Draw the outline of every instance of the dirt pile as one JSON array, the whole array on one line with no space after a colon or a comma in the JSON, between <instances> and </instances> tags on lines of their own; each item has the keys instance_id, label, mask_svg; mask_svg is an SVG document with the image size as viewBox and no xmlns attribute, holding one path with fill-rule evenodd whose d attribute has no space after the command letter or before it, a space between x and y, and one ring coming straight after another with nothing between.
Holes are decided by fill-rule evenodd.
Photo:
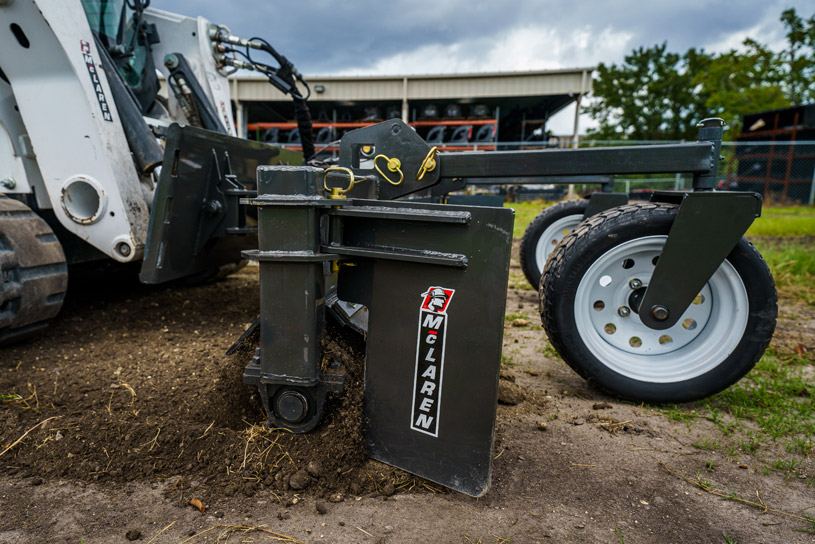
<instances>
[{"instance_id":1,"label":"dirt pile","mask_svg":"<svg viewBox=\"0 0 815 544\"><path fill-rule=\"evenodd\" d=\"M258 338L251 338L231 357L223 354L257 313L256 269L249 269L224 281L196 288L144 289L125 276L119 292L92 300L96 292L91 281L72 290L63 315L48 334L49 342L35 339L5 351L0 371L0 391L4 396L0 417L0 452L11 446L28 430L34 428L0 458L0 464L9 475L118 483L139 480L164 482L168 490L183 499L242 494L252 496L260 489L269 489L283 501L302 494L337 500L342 496L386 492L415 482L405 474L367 459L362 434L363 355L360 343L335 331L324 343L325 356L339 359L346 371L346 393L329 400L322 425L313 433L299 436L280 429L268 429L259 403L242 382L243 367L249 362Z\"/></svg>"}]
</instances>

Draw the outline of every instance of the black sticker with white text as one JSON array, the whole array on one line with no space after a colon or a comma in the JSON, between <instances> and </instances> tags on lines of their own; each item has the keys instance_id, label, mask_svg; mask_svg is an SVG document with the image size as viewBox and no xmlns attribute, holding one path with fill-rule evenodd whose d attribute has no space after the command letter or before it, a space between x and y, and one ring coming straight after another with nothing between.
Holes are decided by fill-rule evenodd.
<instances>
[{"instance_id":1,"label":"black sticker with white text","mask_svg":"<svg viewBox=\"0 0 815 544\"><path fill-rule=\"evenodd\" d=\"M438 438L441 393L446 336L447 321L448 317L446 313L455 290L435 286L429 288L422 295L423 299L420 308L412 411L411 420L411 429L433 436Z\"/></svg>"}]
</instances>

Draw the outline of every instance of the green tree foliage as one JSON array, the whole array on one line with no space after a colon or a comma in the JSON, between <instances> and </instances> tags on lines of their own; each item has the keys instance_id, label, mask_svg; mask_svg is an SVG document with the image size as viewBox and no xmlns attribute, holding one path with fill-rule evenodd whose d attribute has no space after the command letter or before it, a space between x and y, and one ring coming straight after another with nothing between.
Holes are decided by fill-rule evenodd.
<instances>
[{"instance_id":1,"label":"green tree foliage","mask_svg":"<svg viewBox=\"0 0 815 544\"><path fill-rule=\"evenodd\" d=\"M640 47L631 52L620 65L598 65L593 88L594 97L584 110L601 125L592 134L598 138L659 140L695 139L697 133L696 124L705 117L716 116L723 117L731 128L727 133L731 138L739 131L741 118L744 114L815 101L815 15L803 20L794 9L786 9L779 18L786 30L787 45L783 51L777 52L753 39L746 39L741 49L713 55L693 48L683 54L668 52L666 43L648 48Z\"/></svg>"},{"instance_id":2,"label":"green tree foliage","mask_svg":"<svg viewBox=\"0 0 815 544\"><path fill-rule=\"evenodd\" d=\"M587 108L588 113L601 124L596 136L609 139L682 139L691 132L697 121L697 111L703 107L706 96L701 95L695 87L693 81L695 73L706 69L711 59L704 51L690 50L683 55L667 51L667 43L647 48L640 47L627 56L621 66L600 64L597 69L597 77L593 84L594 99Z\"/></svg>"},{"instance_id":3,"label":"green tree foliage","mask_svg":"<svg viewBox=\"0 0 815 544\"><path fill-rule=\"evenodd\" d=\"M784 91L783 85L784 73L777 54L755 41L748 39L744 41L745 51L738 52L734 50L716 56L705 71L699 72L694 76L694 82L706 95L704 116L722 117L730 128L726 135L732 138L740 129L742 116L748 113L791 106L790 101Z\"/></svg>"},{"instance_id":4,"label":"green tree foliage","mask_svg":"<svg viewBox=\"0 0 815 544\"><path fill-rule=\"evenodd\" d=\"M786 28L787 48L781 55L784 61L785 83L789 100L796 105L815 101L815 14L805 20L798 16L793 7L782 12L780 19Z\"/></svg>"}]
</instances>

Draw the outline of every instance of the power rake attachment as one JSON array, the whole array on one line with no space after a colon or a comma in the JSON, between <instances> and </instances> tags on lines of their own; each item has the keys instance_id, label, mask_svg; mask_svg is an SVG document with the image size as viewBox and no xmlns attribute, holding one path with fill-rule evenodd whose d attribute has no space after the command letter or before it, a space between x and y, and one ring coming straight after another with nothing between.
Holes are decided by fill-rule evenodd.
<instances>
[{"instance_id":1,"label":"power rake attachment","mask_svg":"<svg viewBox=\"0 0 815 544\"><path fill-rule=\"evenodd\" d=\"M474 178L693 172L693 192L656 192L649 203L629 204L625 195L605 193L592 194L584 220L557 244L543 272L540 292L542 321L552 344L580 375L619 396L651 402L674 402L707 396L734 383L754 365L769 342L775 324L776 294L766 264L742 235L760 212L760 198L752 193L714 192L723 124L717 119L703 121L698 143L623 148L439 154L402 121L394 120L346 133L340 144L340 165L328 168L276 166L258 168L258 197L242 201L258 210L260 248L243 254L260 262L260 346L244 374L244 382L257 388L270 425L307 433L318 424L328 393L343 391L343 371L324 364L320 348L329 304L332 311L367 309L364 415L365 441L372 457L464 493L479 497L489 489L513 214L511 209L422 203L403 199L409 195L443 195Z\"/></svg>"}]
</instances>

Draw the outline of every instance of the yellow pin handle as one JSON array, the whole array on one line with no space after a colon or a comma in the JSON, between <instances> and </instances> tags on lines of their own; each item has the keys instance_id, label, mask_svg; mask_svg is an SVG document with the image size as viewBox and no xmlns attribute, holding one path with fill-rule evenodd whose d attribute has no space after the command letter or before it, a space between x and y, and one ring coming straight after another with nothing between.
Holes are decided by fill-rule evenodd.
<instances>
[{"instance_id":1,"label":"yellow pin handle","mask_svg":"<svg viewBox=\"0 0 815 544\"><path fill-rule=\"evenodd\" d=\"M438 151L438 147L434 146L429 151L427 155L423 161L417 174L417 180L422 180L425 174L436 169L437 163L435 157Z\"/></svg>"},{"instance_id":2,"label":"yellow pin handle","mask_svg":"<svg viewBox=\"0 0 815 544\"><path fill-rule=\"evenodd\" d=\"M345 194L351 190L356 182L353 171L348 168L336 166L333 166L326 169L324 173L324 187L326 191L330 193L329 198L334 199L340 199L345 198ZM349 184L346 188L338 187L328 187L327 180L331 172L341 173L347 175Z\"/></svg>"},{"instance_id":3,"label":"yellow pin handle","mask_svg":"<svg viewBox=\"0 0 815 544\"><path fill-rule=\"evenodd\" d=\"M374 159L374 166L378 173L392 185L400 185L404 179L404 174L401 169L401 161L397 158L390 158L383 154L379 154ZM389 178L379 167L377 162L380 158L387 161L387 168L390 172L399 173L399 180L395 181Z\"/></svg>"}]
</instances>

